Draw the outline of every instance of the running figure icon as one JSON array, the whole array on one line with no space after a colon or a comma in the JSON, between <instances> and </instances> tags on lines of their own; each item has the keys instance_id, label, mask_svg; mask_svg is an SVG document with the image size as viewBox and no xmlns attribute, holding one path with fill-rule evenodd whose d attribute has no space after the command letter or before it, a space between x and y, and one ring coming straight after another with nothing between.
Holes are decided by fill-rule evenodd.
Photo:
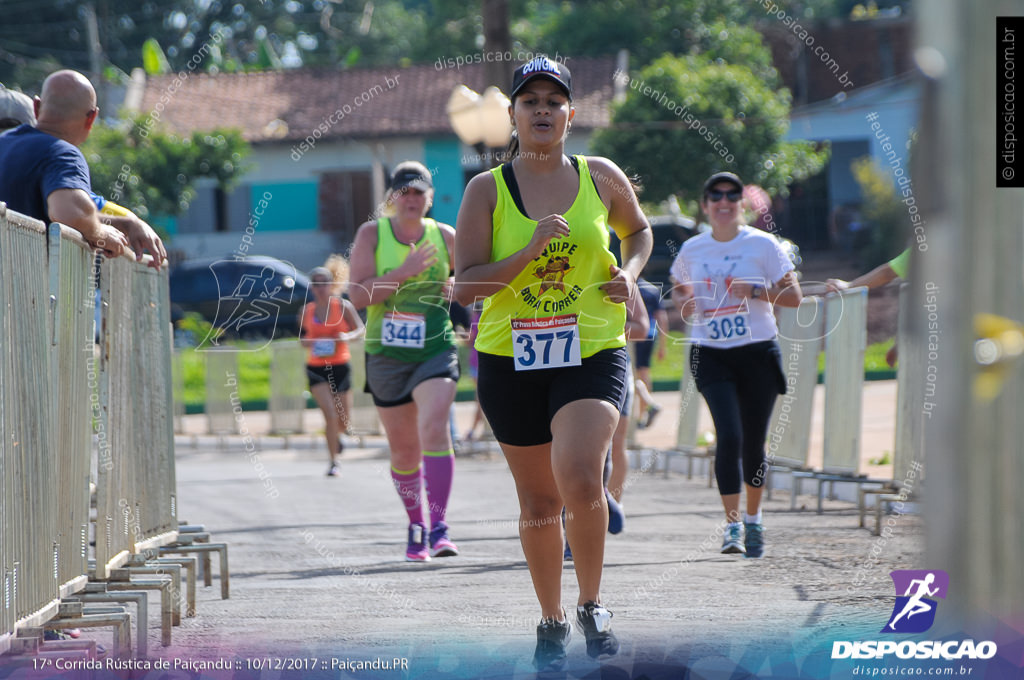
<instances>
[{"instance_id":1,"label":"running figure icon","mask_svg":"<svg viewBox=\"0 0 1024 680\"><path fill-rule=\"evenodd\" d=\"M905 614L908 620L916 614L924 613L932 610L934 605L926 601L922 601L925 596L934 596L941 590L937 585L934 590L928 588L935 580L935 574L929 572L924 579L915 579L911 581L904 595L910 598L906 603L903 609L887 626L895 632L897 623ZM917 591L912 593L916 583Z\"/></svg>"}]
</instances>

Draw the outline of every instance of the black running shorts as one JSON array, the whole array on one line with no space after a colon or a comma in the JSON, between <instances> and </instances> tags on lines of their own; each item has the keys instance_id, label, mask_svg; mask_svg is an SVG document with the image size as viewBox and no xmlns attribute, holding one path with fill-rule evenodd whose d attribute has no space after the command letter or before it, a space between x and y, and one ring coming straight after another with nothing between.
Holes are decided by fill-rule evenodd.
<instances>
[{"instance_id":1,"label":"black running shorts","mask_svg":"<svg viewBox=\"0 0 1024 680\"><path fill-rule=\"evenodd\" d=\"M306 370L310 388L322 383L326 383L330 386L332 393L342 393L348 391L351 385L350 370L349 363L342 364L319 366L307 365Z\"/></svg>"},{"instance_id":2,"label":"black running shorts","mask_svg":"<svg viewBox=\"0 0 1024 680\"><path fill-rule=\"evenodd\" d=\"M615 348L600 351L586 359L578 366L529 371L515 371L513 358L479 352L478 399L497 440L502 443L517 446L534 446L552 441L551 422L558 409L571 402L584 399L597 399L609 402L619 409L626 397L626 388L628 355L626 348Z\"/></svg>"}]
</instances>

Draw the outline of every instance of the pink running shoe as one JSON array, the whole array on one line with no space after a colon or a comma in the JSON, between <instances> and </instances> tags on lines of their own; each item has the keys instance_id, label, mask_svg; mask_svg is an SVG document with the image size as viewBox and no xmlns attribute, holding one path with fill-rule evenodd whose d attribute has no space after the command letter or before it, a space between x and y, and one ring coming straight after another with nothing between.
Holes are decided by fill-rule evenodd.
<instances>
[{"instance_id":1,"label":"pink running shoe","mask_svg":"<svg viewBox=\"0 0 1024 680\"><path fill-rule=\"evenodd\" d=\"M430 556L435 557L446 557L458 555L458 548L450 539L448 535L448 526L445 522L440 522L432 528L429 539L430 545Z\"/></svg>"},{"instance_id":2,"label":"pink running shoe","mask_svg":"<svg viewBox=\"0 0 1024 680\"><path fill-rule=\"evenodd\" d=\"M423 524L410 524L409 529L407 550L406 551L405 560L409 562L423 562L430 561L430 555L428 552L426 544L427 533Z\"/></svg>"}]
</instances>

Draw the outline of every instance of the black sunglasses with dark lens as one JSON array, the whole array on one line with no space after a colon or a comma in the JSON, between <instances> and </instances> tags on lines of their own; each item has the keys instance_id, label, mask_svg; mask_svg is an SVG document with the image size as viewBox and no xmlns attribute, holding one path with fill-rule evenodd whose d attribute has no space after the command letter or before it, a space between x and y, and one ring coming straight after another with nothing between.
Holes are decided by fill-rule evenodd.
<instances>
[{"instance_id":1,"label":"black sunglasses with dark lens","mask_svg":"<svg viewBox=\"0 0 1024 680\"><path fill-rule=\"evenodd\" d=\"M734 203L739 201L742 196L742 191L735 189L724 192L719 190L710 190L706 193L706 197L709 202L714 202L719 201L724 197L729 201Z\"/></svg>"}]
</instances>

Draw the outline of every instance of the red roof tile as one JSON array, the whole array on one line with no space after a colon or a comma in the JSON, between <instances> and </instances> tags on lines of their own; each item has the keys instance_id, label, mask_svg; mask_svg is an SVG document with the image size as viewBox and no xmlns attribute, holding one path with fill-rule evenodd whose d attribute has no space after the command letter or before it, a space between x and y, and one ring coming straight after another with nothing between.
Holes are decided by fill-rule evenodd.
<instances>
[{"instance_id":1,"label":"red roof tile","mask_svg":"<svg viewBox=\"0 0 1024 680\"><path fill-rule=\"evenodd\" d=\"M437 69L432 65L333 71L308 69L212 75L193 72L176 84L176 75L151 77L146 82L141 109L145 115L155 110L163 99L160 122L172 132L183 134L220 127L240 127L245 138L253 143L304 139L320 126L324 138L372 138L403 135L453 135L445 110L451 91L460 83L480 92L484 84L483 64L474 64L458 69ZM609 124L615 64L614 58L577 58L567 63L572 73L577 112L573 126L590 130ZM287 133L278 137L270 124L278 118L287 124Z\"/></svg>"}]
</instances>

